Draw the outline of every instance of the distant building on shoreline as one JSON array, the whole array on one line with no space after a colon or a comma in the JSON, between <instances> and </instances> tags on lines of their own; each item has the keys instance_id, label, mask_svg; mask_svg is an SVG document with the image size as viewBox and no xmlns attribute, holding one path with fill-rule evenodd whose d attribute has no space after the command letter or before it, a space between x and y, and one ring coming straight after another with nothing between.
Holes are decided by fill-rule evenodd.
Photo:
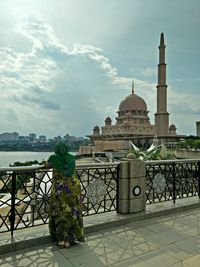
<instances>
[{"instance_id":1,"label":"distant building on shoreline","mask_svg":"<svg viewBox=\"0 0 200 267\"><path fill-rule=\"evenodd\" d=\"M36 141L37 137L38 136L34 133L30 133L29 136L29 140L33 142L34 141Z\"/></svg>"},{"instance_id":2,"label":"distant building on shoreline","mask_svg":"<svg viewBox=\"0 0 200 267\"><path fill-rule=\"evenodd\" d=\"M196 136L199 137L200 137L200 121L196 121Z\"/></svg>"},{"instance_id":3,"label":"distant building on shoreline","mask_svg":"<svg viewBox=\"0 0 200 267\"><path fill-rule=\"evenodd\" d=\"M16 132L14 132L12 133L7 132L5 133L0 134L0 141L9 141L7 142L12 141L10 142L14 141L18 141L19 139L19 134Z\"/></svg>"},{"instance_id":4,"label":"distant building on shoreline","mask_svg":"<svg viewBox=\"0 0 200 267\"><path fill-rule=\"evenodd\" d=\"M88 135L91 141L92 146L84 147L80 147L80 153L89 153L92 148L92 152L97 152L117 150L124 150L129 149L129 140L138 146L148 147L153 141L155 137L158 138L159 143L163 142L166 144L173 144L186 136L182 135L177 135L176 131L177 127L173 124L169 125L169 114L167 110L167 93L166 74L165 51L164 33L161 33L159 49L158 79L157 92L157 110L155 114L155 125L151 124L148 115L149 112L145 100L136 94L135 93L134 83L132 83L132 91L120 104L117 112L116 123L112 124L112 119L108 116L105 120L105 125L100 128L99 126L95 126L91 135Z\"/></svg>"},{"instance_id":5,"label":"distant building on shoreline","mask_svg":"<svg viewBox=\"0 0 200 267\"><path fill-rule=\"evenodd\" d=\"M46 142L47 140L47 139L45 135L40 135L38 139L40 142Z\"/></svg>"}]
</instances>

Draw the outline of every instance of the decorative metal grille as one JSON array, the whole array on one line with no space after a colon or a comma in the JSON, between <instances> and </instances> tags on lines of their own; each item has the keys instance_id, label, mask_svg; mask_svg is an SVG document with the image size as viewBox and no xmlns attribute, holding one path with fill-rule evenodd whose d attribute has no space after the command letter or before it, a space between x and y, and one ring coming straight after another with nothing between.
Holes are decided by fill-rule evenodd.
<instances>
[{"instance_id":1,"label":"decorative metal grille","mask_svg":"<svg viewBox=\"0 0 200 267\"><path fill-rule=\"evenodd\" d=\"M173 200L175 202L176 199L178 199L195 196L200 196L200 162L196 161L180 161L159 161L149 162L151 161L145 163L146 169L146 203L149 204L153 203Z\"/></svg>"},{"instance_id":2,"label":"decorative metal grille","mask_svg":"<svg viewBox=\"0 0 200 267\"><path fill-rule=\"evenodd\" d=\"M51 192L52 178L52 171L48 170L43 170L32 167L26 168L18 167L20 168L10 168L7 170L0 170L0 232L4 232L11 231L12 235L14 230L20 229L43 224L48 223L48 219L49 197ZM118 167L116 164L106 165L99 164L99 167L96 163L95 167L87 166L89 167L78 167L76 171L81 183L81 193L84 207L83 216L116 210L117 185Z\"/></svg>"},{"instance_id":3,"label":"decorative metal grille","mask_svg":"<svg viewBox=\"0 0 200 267\"><path fill-rule=\"evenodd\" d=\"M50 196L52 172L50 172L33 169L32 170L28 169L29 170L17 170L4 172L3 175L0 172L0 190L1 194L0 203L0 232L9 231L13 232L14 230L47 223L48 216L49 194Z\"/></svg>"},{"instance_id":4,"label":"decorative metal grille","mask_svg":"<svg viewBox=\"0 0 200 267\"><path fill-rule=\"evenodd\" d=\"M48 216L49 198L51 191L52 175L52 171L31 167L19 168L0 169L0 232L4 232L11 231L11 234L15 230L48 223ZM200 195L200 161L180 161L151 161L145 162L146 170L146 203L149 204L165 201L169 201L189 197ZM117 210L118 177L119 169L117 164L112 163L110 164L99 164L79 166L76 169L76 173L81 183L81 196L84 205L83 216L85 216Z\"/></svg>"},{"instance_id":5,"label":"decorative metal grille","mask_svg":"<svg viewBox=\"0 0 200 267\"><path fill-rule=\"evenodd\" d=\"M153 187L156 193L159 194L160 194L165 190L166 186L166 182L165 178L162 174L158 173L153 180Z\"/></svg>"},{"instance_id":6,"label":"decorative metal grille","mask_svg":"<svg viewBox=\"0 0 200 267\"><path fill-rule=\"evenodd\" d=\"M105 165L99 164L99 166L93 167L81 168L77 167L77 174L81 182L82 192L82 200L85 207L83 214L85 216L93 214L107 212L112 211L117 209L116 203L117 195L117 187L118 171L118 167L116 164L110 165Z\"/></svg>"}]
</instances>

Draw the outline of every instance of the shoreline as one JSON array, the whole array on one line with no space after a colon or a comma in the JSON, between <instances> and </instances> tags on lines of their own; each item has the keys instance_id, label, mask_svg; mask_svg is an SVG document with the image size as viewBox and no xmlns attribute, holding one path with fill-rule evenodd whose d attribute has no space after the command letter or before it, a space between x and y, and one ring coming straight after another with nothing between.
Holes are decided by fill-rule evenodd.
<instances>
[{"instance_id":1,"label":"shoreline","mask_svg":"<svg viewBox=\"0 0 200 267\"><path fill-rule=\"evenodd\" d=\"M0 152L42 152L40 153L47 152L54 152L54 150L0 150ZM70 151L68 152L74 153L78 153L78 151Z\"/></svg>"}]
</instances>

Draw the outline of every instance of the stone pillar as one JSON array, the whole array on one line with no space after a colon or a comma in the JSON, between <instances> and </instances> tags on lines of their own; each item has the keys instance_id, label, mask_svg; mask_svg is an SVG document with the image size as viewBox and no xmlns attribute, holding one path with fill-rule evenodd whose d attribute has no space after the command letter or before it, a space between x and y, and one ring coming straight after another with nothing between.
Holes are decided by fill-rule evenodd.
<instances>
[{"instance_id":1,"label":"stone pillar","mask_svg":"<svg viewBox=\"0 0 200 267\"><path fill-rule=\"evenodd\" d=\"M133 213L145 210L145 205L146 201L145 194L145 170L143 161L136 159L132 159L134 160L129 160L123 161L120 163L119 176L119 183L118 206L118 212L123 214L132 213Z\"/></svg>"}]
</instances>

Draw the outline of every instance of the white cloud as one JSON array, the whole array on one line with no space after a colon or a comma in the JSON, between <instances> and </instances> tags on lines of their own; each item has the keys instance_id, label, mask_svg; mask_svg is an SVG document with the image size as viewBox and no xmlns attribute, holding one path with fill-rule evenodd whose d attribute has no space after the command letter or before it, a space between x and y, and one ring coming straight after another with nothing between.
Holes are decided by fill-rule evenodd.
<instances>
[{"instance_id":1,"label":"white cloud","mask_svg":"<svg viewBox=\"0 0 200 267\"><path fill-rule=\"evenodd\" d=\"M117 69L112 67L108 58L103 55L103 51L99 48L91 45L87 45L75 44L71 51L57 39L51 26L43 19L31 15L20 18L16 29L17 33L26 37L32 42L32 49L27 53L20 53L8 48L0 48L0 75L1 83L0 88L2 93L0 102L3 109L4 109L7 120L8 130L15 130L15 126L18 131L36 131L40 132L44 131L48 135L54 135L59 131L63 132L70 131L76 134L89 133L94 123L96 124L103 117L105 106L110 101L104 102L105 90L111 94L113 77L117 77ZM12 116L7 116L6 114L10 114L10 107L12 107L18 121L17 125L12 124ZM1 125L5 127L5 123L1 121ZM93 85L94 91L90 90Z\"/></svg>"},{"instance_id":2,"label":"white cloud","mask_svg":"<svg viewBox=\"0 0 200 267\"><path fill-rule=\"evenodd\" d=\"M60 134L67 132L77 135L89 134L92 130L93 126L97 124L103 125L105 117L109 115L115 121L116 112L121 100L131 92L132 79L120 73L117 68L113 66L110 59L105 56L103 49L90 44L88 45L77 43L70 49L56 37L54 30L45 20L34 15L18 16L18 23L15 30L18 35L30 41L30 49L26 52L18 52L14 48L0 47L0 85L1 95L0 104L3 111L3 118L0 123L0 127L6 131L12 131L16 130L22 133L34 132L43 133L49 136ZM153 124L153 115L156 110L156 84L142 79L151 77L155 75L156 69L149 67L140 71L140 78L134 79L135 85L135 93L142 97L146 100ZM188 108L187 112L196 113L200 112L197 99L186 94L181 96L171 89L169 92L169 106L173 111L173 118L179 118L175 113L175 109ZM187 105L182 105L182 103L187 100ZM66 28L66 34L70 29Z\"/></svg>"},{"instance_id":3,"label":"white cloud","mask_svg":"<svg viewBox=\"0 0 200 267\"><path fill-rule=\"evenodd\" d=\"M105 116L109 115L115 117L115 112L122 97L124 89L131 90L131 79L118 76L117 68L112 66L109 59L103 55L103 49L90 45L74 44L73 49L71 51L57 39L53 30L49 24L44 20L33 15L29 16L21 16L16 29L17 33L26 37L32 42L32 49L27 53L17 53L11 49L5 48L0 48L0 58L2 62L0 66L1 74L1 89L3 92L1 101L5 111L10 112L8 107L12 106L15 111L15 115L18 119L18 129L24 129L28 124L28 129L32 131L38 127L38 131L44 131L48 135L56 134L58 129L62 132L71 130L74 134L78 132L86 134L90 132L94 124L103 123ZM140 88L139 95L149 95L149 99L153 101L152 96L153 84L135 79L135 86ZM10 126L12 120L10 115ZM11 88L8 92L7 88Z\"/></svg>"},{"instance_id":4,"label":"white cloud","mask_svg":"<svg viewBox=\"0 0 200 267\"><path fill-rule=\"evenodd\" d=\"M87 56L93 60L99 63L100 66L110 78L117 75L117 69L112 67L110 63L109 59L102 55L102 49L89 45L87 45L75 44L73 50L70 54Z\"/></svg>"},{"instance_id":5,"label":"white cloud","mask_svg":"<svg viewBox=\"0 0 200 267\"><path fill-rule=\"evenodd\" d=\"M172 106L174 110L174 112L181 113L183 114L183 116L188 112L191 114L200 114L199 96L197 95L192 95L188 93L186 93L178 94L177 92L170 90L169 93L169 100L170 106Z\"/></svg>"},{"instance_id":6,"label":"white cloud","mask_svg":"<svg viewBox=\"0 0 200 267\"><path fill-rule=\"evenodd\" d=\"M130 87L132 83L132 79L130 78L124 77L114 76L113 79L113 84L115 84L123 88L131 89L130 88Z\"/></svg>"},{"instance_id":7,"label":"white cloud","mask_svg":"<svg viewBox=\"0 0 200 267\"><path fill-rule=\"evenodd\" d=\"M170 113L170 122L173 123L177 126L177 132L180 134L195 134L195 123L199 118L200 111L199 100L199 96L194 94L192 95L189 93L184 93L182 92L181 94L169 87L168 90L168 110Z\"/></svg>"},{"instance_id":8,"label":"white cloud","mask_svg":"<svg viewBox=\"0 0 200 267\"><path fill-rule=\"evenodd\" d=\"M142 75L143 76L148 78L149 77L155 76L157 72L157 69L155 68L147 67L146 69L142 70L140 70L140 72Z\"/></svg>"}]
</instances>

